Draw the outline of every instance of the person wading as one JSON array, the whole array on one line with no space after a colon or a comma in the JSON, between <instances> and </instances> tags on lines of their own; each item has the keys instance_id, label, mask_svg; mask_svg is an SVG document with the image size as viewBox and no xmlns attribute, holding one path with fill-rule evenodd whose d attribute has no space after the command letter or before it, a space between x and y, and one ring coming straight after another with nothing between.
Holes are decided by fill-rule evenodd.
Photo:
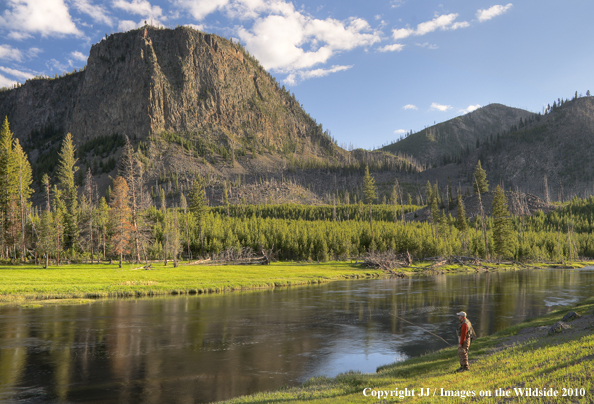
<instances>
[{"instance_id":1,"label":"person wading","mask_svg":"<svg viewBox=\"0 0 594 404\"><path fill-rule=\"evenodd\" d=\"M460 362L460 368L456 372L466 371L469 370L468 353L469 347L471 342L476 336L474 330L470 321L466 317L466 312L460 312L456 314L460 322L459 337L458 353Z\"/></svg>"}]
</instances>

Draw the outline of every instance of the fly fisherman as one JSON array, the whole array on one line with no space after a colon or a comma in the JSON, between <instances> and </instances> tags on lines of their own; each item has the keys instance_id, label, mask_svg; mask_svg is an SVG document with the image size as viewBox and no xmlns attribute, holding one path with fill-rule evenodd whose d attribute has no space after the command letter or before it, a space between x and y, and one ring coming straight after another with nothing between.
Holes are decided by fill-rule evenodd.
<instances>
[{"instance_id":1,"label":"fly fisherman","mask_svg":"<svg viewBox=\"0 0 594 404\"><path fill-rule=\"evenodd\" d=\"M455 372L460 372L469 370L468 353L469 347L471 342L476 336L474 330L470 321L466 317L466 313L462 311L456 314L460 322L459 335L459 339L458 352L460 363L460 368Z\"/></svg>"}]
</instances>

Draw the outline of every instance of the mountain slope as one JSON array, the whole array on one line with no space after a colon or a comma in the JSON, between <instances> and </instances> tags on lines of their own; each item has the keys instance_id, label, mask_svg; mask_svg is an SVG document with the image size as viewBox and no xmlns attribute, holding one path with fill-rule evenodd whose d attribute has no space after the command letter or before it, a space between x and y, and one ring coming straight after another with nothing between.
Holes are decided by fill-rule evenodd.
<instances>
[{"instance_id":1,"label":"mountain slope","mask_svg":"<svg viewBox=\"0 0 594 404\"><path fill-rule=\"evenodd\" d=\"M393 144L386 146L380 149L394 153L402 152L412 156L429 165L441 162L444 156L457 156L464 147L475 147L477 140L481 141L491 134L495 134L507 130L513 125L517 125L521 119L525 120L535 116L531 112L498 104L490 104L472 112L435 125L413 134Z\"/></svg>"},{"instance_id":2,"label":"mountain slope","mask_svg":"<svg viewBox=\"0 0 594 404\"><path fill-rule=\"evenodd\" d=\"M17 89L0 92L0 115L7 116L15 135L22 140L49 127L61 133L70 132L78 144L116 133L141 141L165 133L176 133L193 145L190 149L225 147L227 152L268 149L315 156L331 156L340 152L330 138L302 108L292 95L282 87L238 44L217 36L205 34L187 27L172 29L145 28L112 35L92 46L86 69L57 79L31 79Z\"/></svg>"},{"instance_id":3,"label":"mountain slope","mask_svg":"<svg viewBox=\"0 0 594 404\"><path fill-rule=\"evenodd\" d=\"M566 200L571 195L591 195L594 191L594 97L584 97L568 101L545 115L524 126L482 144L477 153L465 163L468 171L479 157L493 184L503 182L509 187L518 187L525 191L545 197L545 175L547 179L547 186L549 190L549 197L553 200Z\"/></svg>"}]
</instances>

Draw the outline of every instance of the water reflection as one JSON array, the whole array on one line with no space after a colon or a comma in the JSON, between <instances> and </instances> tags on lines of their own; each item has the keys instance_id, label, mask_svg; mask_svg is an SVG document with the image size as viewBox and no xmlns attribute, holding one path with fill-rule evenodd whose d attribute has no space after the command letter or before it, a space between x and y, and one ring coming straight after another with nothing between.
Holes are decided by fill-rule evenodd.
<instances>
[{"instance_id":1,"label":"water reflection","mask_svg":"<svg viewBox=\"0 0 594 404\"><path fill-rule=\"evenodd\" d=\"M315 375L332 376L352 369L371 373L377 366L445 347L443 341L396 317L402 317L455 344L456 311L466 310L479 335L486 335L533 316L539 315L591 295L594 274L592 270L535 270L526 271L366 281L347 281L318 286L222 295L134 300L100 301L86 306L61 306L30 309L4 307L0 309L0 402L124 402L128 403L189 402L208 402L299 383Z\"/></svg>"}]
</instances>

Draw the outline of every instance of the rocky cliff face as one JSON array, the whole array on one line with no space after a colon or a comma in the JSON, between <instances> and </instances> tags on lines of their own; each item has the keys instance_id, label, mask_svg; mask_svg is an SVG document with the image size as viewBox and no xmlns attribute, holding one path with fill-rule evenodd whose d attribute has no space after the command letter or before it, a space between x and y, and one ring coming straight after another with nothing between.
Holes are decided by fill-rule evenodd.
<instances>
[{"instance_id":1,"label":"rocky cliff face","mask_svg":"<svg viewBox=\"0 0 594 404\"><path fill-rule=\"evenodd\" d=\"M183 134L190 141L213 142L231 148L268 147L323 155L335 147L316 124L301 108L298 102L286 91L239 45L217 36L205 34L187 27L180 27L173 30L148 27L124 33L114 34L92 46L86 70L56 79L33 79L19 88L0 93L0 115L7 116L15 135L25 141L32 131L51 125L60 131L72 133L79 144L97 137L116 133L140 140L165 132Z\"/></svg>"}]
</instances>

